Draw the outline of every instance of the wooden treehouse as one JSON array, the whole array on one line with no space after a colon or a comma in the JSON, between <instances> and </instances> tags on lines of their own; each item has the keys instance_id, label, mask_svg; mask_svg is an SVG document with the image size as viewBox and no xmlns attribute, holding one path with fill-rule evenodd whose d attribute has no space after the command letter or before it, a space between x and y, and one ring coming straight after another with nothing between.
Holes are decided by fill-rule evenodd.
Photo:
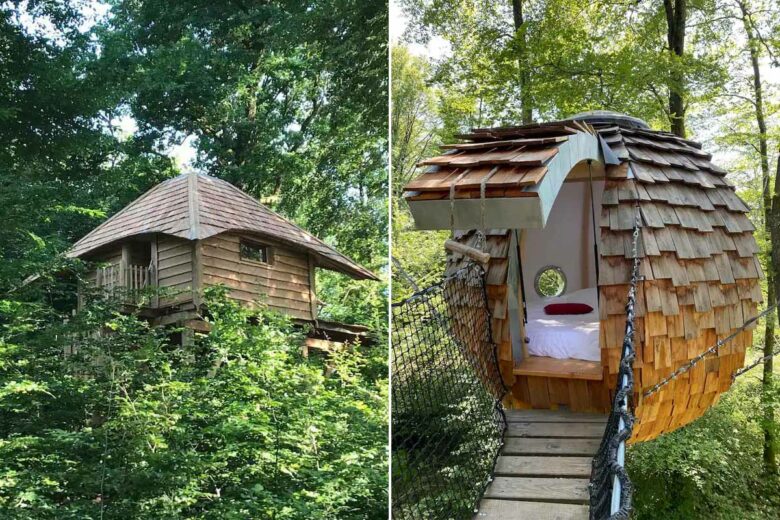
<instances>
[{"instance_id":1,"label":"wooden treehouse","mask_svg":"<svg viewBox=\"0 0 780 520\"><path fill-rule=\"evenodd\" d=\"M206 288L218 285L226 286L230 297L248 306L262 305L289 316L299 323L314 326L306 345L313 347L328 347L327 342L341 342L365 337L368 330L362 327L318 320L318 304L314 273L317 267L338 271L356 279L377 279L375 275L304 230L283 218L228 182L201 173L187 173L160 183L79 240L68 253L68 257L86 259L93 267L87 276L88 284L109 290L121 289L131 304L138 304L137 291L143 290L153 295L143 300L142 314L156 324L181 324L192 330L208 331L208 324L201 319L203 293Z\"/></svg>"},{"instance_id":2,"label":"wooden treehouse","mask_svg":"<svg viewBox=\"0 0 780 520\"><path fill-rule=\"evenodd\" d=\"M641 120L609 112L592 112L564 121L515 127L477 129L462 137L466 142L444 146L442 155L423 161L425 171L405 187L404 195L419 229L453 229L456 241L471 246L478 246L480 228L486 236L483 251L490 254L486 280L493 337L498 346L502 376L511 393L504 404L515 409L567 409L572 412L608 412L614 394L626 319L625 308L632 263L632 229L638 211L641 218L638 254L640 260L636 328L635 395L636 421L631 442L647 440L678 428L701 416L731 386L733 373L742 366L753 332L748 330L646 400L642 393L757 314L762 274L747 206L740 200L725 173L696 142L651 129ZM544 308L553 303L584 304L593 309L583 314L551 315ZM447 270L450 274L472 259L450 251Z\"/></svg>"}]
</instances>

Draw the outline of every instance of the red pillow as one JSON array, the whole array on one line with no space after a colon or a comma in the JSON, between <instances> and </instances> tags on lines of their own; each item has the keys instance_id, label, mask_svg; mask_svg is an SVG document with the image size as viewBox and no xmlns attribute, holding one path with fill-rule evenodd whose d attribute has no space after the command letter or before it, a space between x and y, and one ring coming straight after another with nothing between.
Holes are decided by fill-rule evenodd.
<instances>
[{"instance_id":1,"label":"red pillow","mask_svg":"<svg viewBox=\"0 0 780 520\"><path fill-rule=\"evenodd\" d=\"M547 315L567 315L586 314L592 312L593 308L587 304L579 303L557 303L544 306L544 310Z\"/></svg>"}]
</instances>

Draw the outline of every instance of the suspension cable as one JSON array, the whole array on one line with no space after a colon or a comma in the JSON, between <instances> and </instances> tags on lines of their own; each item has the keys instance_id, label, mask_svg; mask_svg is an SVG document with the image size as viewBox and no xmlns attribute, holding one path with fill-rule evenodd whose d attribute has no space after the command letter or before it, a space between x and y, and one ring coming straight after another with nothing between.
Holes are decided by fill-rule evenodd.
<instances>
[{"instance_id":1,"label":"suspension cable","mask_svg":"<svg viewBox=\"0 0 780 520\"><path fill-rule=\"evenodd\" d=\"M780 355L780 349L779 349L769 354L764 356L757 359L749 365L746 366L734 373L732 377L732 381L738 377L749 371L753 368L766 361L776 356Z\"/></svg>"}]
</instances>

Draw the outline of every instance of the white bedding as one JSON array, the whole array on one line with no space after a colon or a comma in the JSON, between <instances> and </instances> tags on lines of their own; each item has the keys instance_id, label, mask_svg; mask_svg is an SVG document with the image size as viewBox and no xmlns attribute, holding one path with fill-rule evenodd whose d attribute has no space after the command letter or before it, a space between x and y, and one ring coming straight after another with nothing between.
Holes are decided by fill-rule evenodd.
<instances>
[{"instance_id":1,"label":"white bedding","mask_svg":"<svg viewBox=\"0 0 780 520\"><path fill-rule=\"evenodd\" d=\"M573 358L591 361L600 361L598 299L596 288L587 288L557 297L528 302L528 321L526 334L529 338L528 351L530 355L551 357L561 359ZM595 309L588 314L574 315L545 315L544 306L553 303L586 303Z\"/></svg>"}]
</instances>

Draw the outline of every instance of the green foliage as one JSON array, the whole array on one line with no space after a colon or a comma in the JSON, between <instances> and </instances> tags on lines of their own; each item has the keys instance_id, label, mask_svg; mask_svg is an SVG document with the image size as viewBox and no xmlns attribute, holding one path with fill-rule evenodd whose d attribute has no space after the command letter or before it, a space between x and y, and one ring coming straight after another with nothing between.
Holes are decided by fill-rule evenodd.
<instances>
[{"instance_id":1,"label":"green foliage","mask_svg":"<svg viewBox=\"0 0 780 520\"><path fill-rule=\"evenodd\" d=\"M437 37L447 42L447 52L439 58L435 72L436 83L442 88L441 102L445 133L450 134L475 126L512 125L522 121L521 99L530 101L534 119L543 121L566 117L585 110L604 109L628 113L646 120L656 127L670 127L666 112L669 89L683 90L692 104L707 102L726 78L720 45L728 22L719 16L719 5L712 1L689 2L688 46L696 49L679 59L668 52L663 2L593 2L581 0L521 0L524 22L519 32L515 28L511 2L486 3L473 0L450 0L435 2L420 0L402 0L401 4L410 20L405 39L423 43ZM671 78L684 77L684 85L673 84Z\"/></svg>"},{"instance_id":2,"label":"green foliage","mask_svg":"<svg viewBox=\"0 0 780 520\"><path fill-rule=\"evenodd\" d=\"M386 518L386 285L356 281L328 272L317 273L324 318L369 325L376 333L376 345L335 354L325 377L325 359L300 357L301 336L287 321L263 312L252 316L221 298L211 302L215 332L184 349L169 335L99 299L74 318L75 284L80 265L61 257L71 244L155 184L180 172L168 154L187 136L197 149L196 167L229 180L375 272L385 271L387 250L387 10L384 2L351 0L247 2L110 0L107 5L76 0L11 2L0 5L0 295L0 471L0 517L12 519L81 518Z\"/></svg>"},{"instance_id":3,"label":"green foliage","mask_svg":"<svg viewBox=\"0 0 780 520\"><path fill-rule=\"evenodd\" d=\"M0 304L0 456L0 515L4 518L158 518L334 518L357 519L380 518L386 515L386 373L371 349L358 346L329 360L334 374L325 376L325 360L301 357L301 337L284 318L266 312L250 313L215 291L208 297L213 331L185 348L171 340L163 328L151 328L136 316L119 314L111 302L98 301L66 324L59 324L44 307L4 301ZM74 353L63 357L63 348L71 345Z\"/></svg>"},{"instance_id":4,"label":"green foliage","mask_svg":"<svg viewBox=\"0 0 780 520\"><path fill-rule=\"evenodd\" d=\"M760 401L761 385L754 380L742 379L705 416L685 428L631 448L628 453L628 469L635 488L636 520L664 518L671 519L709 518L723 520L778 518L780 514L780 502L777 495L780 476L763 474L761 454L763 439L761 427L762 409Z\"/></svg>"}]
</instances>

